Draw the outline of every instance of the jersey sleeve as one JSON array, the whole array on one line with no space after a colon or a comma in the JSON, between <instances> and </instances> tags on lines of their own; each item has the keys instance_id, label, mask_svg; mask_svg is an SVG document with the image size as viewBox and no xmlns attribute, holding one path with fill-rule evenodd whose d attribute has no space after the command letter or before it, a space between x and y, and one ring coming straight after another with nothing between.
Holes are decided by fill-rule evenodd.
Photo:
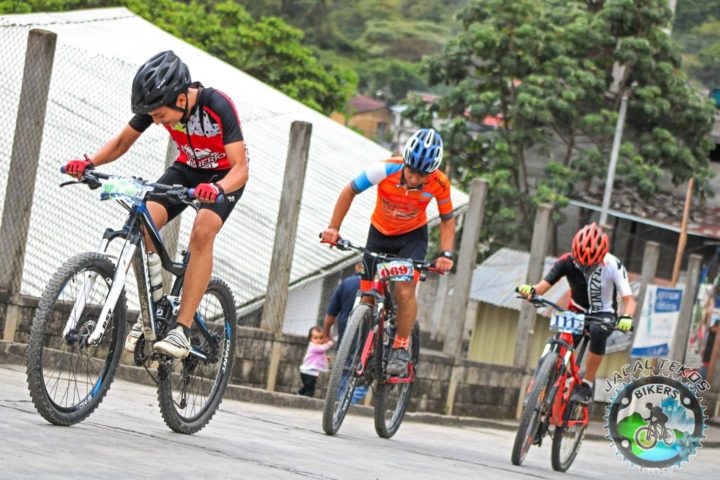
<instances>
[{"instance_id":1,"label":"jersey sleeve","mask_svg":"<svg viewBox=\"0 0 720 480\"><path fill-rule=\"evenodd\" d=\"M624 297L633 295L632 290L630 286L628 275L626 270L623 264L616 257L611 260L614 264L615 270L614 272L613 281L616 287L618 293L620 297Z\"/></svg>"},{"instance_id":2,"label":"jersey sleeve","mask_svg":"<svg viewBox=\"0 0 720 480\"><path fill-rule=\"evenodd\" d=\"M232 100L223 93L217 90L213 90L211 94L207 105L212 111L216 113L219 118L222 125L223 137L223 144L225 145L244 140L238 114L236 109Z\"/></svg>"},{"instance_id":3,"label":"jersey sleeve","mask_svg":"<svg viewBox=\"0 0 720 480\"><path fill-rule=\"evenodd\" d=\"M449 181L445 175L438 178L439 191L436 196L436 200L441 220L448 220L454 217L454 211L451 196L451 189Z\"/></svg>"},{"instance_id":4,"label":"jersey sleeve","mask_svg":"<svg viewBox=\"0 0 720 480\"><path fill-rule=\"evenodd\" d=\"M379 183L390 175L402 169L404 163L396 163L384 161L380 161L372 164L363 172L351 181L351 189L357 194L361 193L373 186Z\"/></svg>"},{"instance_id":5,"label":"jersey sleeve","mask_svg":"<svg viewBox=\"0 0 720 480\"><path fill-rule=\"evenodd\" d=\"M544 280L550 284L551 286L558 282L561 278L567 275L569 262L572 262L570 255L565 255L556 260L548 273L545 277Z\"/></svg>"},{"instance_id":6,"label":"jersey sleeve","mask_svg":"<svg viewBox=\"0 0 720 480\"><path fill-rule=\"evenodd\" d=\"M143 132L152 125L153 121L151 116L147 114L138 114L133 117L129 122L130 127L131 127L138 132L142 133Z\"/></svg>"}]
</instances>

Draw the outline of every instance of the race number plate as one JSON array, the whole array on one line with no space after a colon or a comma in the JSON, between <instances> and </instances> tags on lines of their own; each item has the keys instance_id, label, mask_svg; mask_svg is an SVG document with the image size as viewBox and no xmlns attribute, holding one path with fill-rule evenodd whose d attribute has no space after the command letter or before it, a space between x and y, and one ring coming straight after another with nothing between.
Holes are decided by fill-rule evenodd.
<instances>
[{"instance_id":1,"label":"race number plate","mask_svg":"<svg viewBox=\"0 0 720 480\"><path fill-rule=\"evenodd\" d=\"M377 267L377 275L381 280L398 281L412 281L414 276L414 266L413 261L402 259L379 263Z\"/></svg>"},{"instance_id":2,"label":"race number plate","mask_svg":"<svg viewBox=\"0 0 720 480\"><path fill-rule=\"evenodd\" d=\"M124 177L112 177L103 183L100 195L100 200L116 199L125 200L133 204L138 205L142 202L146 194L151 188L136 180Z\"/></svg>"},{"instance_id":3,"label":"race number plate","mask_svg":"<svg viewBox=\"0 0 720 480\"><path fill-rule=\"evenodd\" d=\"M550 322L550 329L561 333L582 334L584 327L584 315L571 312L563 312L565 313L552 315Z\"/></svg>"}]
</instances>

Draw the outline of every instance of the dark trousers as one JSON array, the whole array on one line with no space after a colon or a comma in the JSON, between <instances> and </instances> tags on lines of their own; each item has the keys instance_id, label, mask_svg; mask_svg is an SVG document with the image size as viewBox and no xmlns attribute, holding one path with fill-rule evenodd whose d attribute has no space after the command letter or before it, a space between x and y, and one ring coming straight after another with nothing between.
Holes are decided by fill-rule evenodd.
<instances>
[{"instance_id":1,"label":"dark trousers","mask_svg":"<svg viewBox=\"0 0 720 480\"><path fill-rule=\"evenodd\" d=\"M314 396L317 379L317 376L309 375L301 372L301 378L303 386L297 393L304 396L312 397Z\"/></svg>"}]
</instances>

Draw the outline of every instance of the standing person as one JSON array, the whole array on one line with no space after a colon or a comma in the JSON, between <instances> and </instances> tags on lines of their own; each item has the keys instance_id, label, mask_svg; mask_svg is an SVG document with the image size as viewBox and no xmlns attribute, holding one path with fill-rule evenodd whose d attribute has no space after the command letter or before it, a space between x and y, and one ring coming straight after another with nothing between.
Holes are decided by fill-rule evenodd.
<instances>
[{"instance_id":1,"label":"standing person","mask_svg":"<svg viewBox=\"0 0 720 480\"><path fill-rule=\"evenodd\" d=\"M566 253L555 262L550 271L542 281L535 285L521 285L516 288L519 293L528 297L544 294L563 277L567 278L571 291L569 310L615 319L617 328L626 332L632 328L633 322L632 318L636 310L636 303L630 287L626 270L620 261L608 251L608 237L598 225L593 223L584 227L576 233L572 243L572 253ZM590 328L590 342L589 351L586 357L585 370L583 381L573 389L572 400L587 404L593 400L593 382L605 352L607 339L611 332L596 324ZM616 293L622 298L624 309L623 315L616 319Z\"/></svg>"},{"instance_id":2,"label":"standing person","mask_svg":"<svg viewBox=\"0 0 720 480\"><path fill-rule=\"evenodd\" d=\"M327 352L333 345L332 340L326 339L322 331L319 327L315 326L310 328L308 335L308 347L302 364L300 368L303 387L298 392L299 395L313 397L315 392L316 383L320 372L328 371L329 367Z\"/></svg>"},{"instance_id":3,"label":"standing person","mask_svg":"<svg viewBox=\"0 0 720 480\"><path fill-rule=\"evenodd\" d=\"M340 344L346 327L348 318L353 308L358 291L360 287L361 274L363 267L362 262L358 262L355 266L355 274L344 278L331 297L324 320L323 329L323 336L328 339L330 338L330 330L337 319L338 340L336 344ZM356 385L351 402L353 405L359 402L366 396L368 389L366 385Z\"/></svg>"},{"instance_id":4,"label":"standing person","mask_svg":"<svg viewBox=\"0 0 720 480\"><path fill-rule=\"evenodd\" d=\"M423 128L417 131L405 145L402 158L396 157L371 164L365 171L345 186L338 198L328 226L322 233L322 240L334 244L340 239L339 229L355 197L377 184L377 201L371 220L366 247L369 251L395 255L424 262L427 250L428 236L426 209L432 199L436 199L441 220L440 227L440 256L435 262L438 269L446 273L453 267L453 251L455 228L454 213L450 196L451 190L449 180L438 168L442 160L443 146L441 137L435 130ZM386 370L389 375L398 376L406 375L410 354L408 350L410 334L416 320L417 308L415 289L418 278L417 271L414 281L396 282L396 297L398 305L397 332L390 354ZM371 290L376 267L374 259L366 254L360 288L363 292ZM371 296L364 296L363 301L369 303L375 302Z\"/></svg>"},{"instance_id":5,"label":"standing person","mask_svg":"<svg viewBox=\"0 0 720 480\"><path fill-rule=\"evenodd\" d=\"M349 315L352 311L360 284L362 268L362 263L358 262L355 266L355 273L343 279L331 296L327 309L323 324L323 334L325 338L330 338L330 330L337 320L338 339L336 343L340 344L347 322Z\"/></svg>"},{"instance_id":6,"label":"standing person","mask_svg":"<svg viewBox=\"0 0 720 480\"><path fill-rule=\"evenodd\" d=\"M155 351L176 358L184 358L191 352L188 336L196 309L207 287L212 270L214 240L240 198L249 177L248 162L244 140L237 112L232 102L224 93L191 80L189 69L172 51L164 51L150 58L137 72L132 83L131 108L135 115L117 136L111 139L93 155L82 160L73 160L65 165L65 172L79 178L86 170L112 162L124 154L153 123L161 125L166 129L178 148L179 154L174 164L167 169L157 182L171 185L176 184L195 189L195 196L203 204L195 218L189 242L190 258L186 273L177 324L163 339L152 346ZM160 229L184 210L185 204L173 204L163 199L146 202L153 223ZM132 351L142 332L142 319L138 319L128 335L125 345L126 350ZM146 233L145 243L150 256L154 253L155 247ZM215 203L221 194L225 200L221 203Z\"/></svg>"}]
</instances>

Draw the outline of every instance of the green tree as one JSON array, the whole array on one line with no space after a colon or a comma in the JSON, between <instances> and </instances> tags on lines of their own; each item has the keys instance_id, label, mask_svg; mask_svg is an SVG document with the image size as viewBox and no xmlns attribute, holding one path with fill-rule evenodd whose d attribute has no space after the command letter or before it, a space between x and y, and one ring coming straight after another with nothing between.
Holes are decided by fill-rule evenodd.
<instances>
[{"instance_id":1,"label":"green tree","mask_svg":"<svg viewBox=\"0 0 720 480\"><path fill-rule=\"evenodd\" d=\"M450 120L442 130L448 147L452 176L464 183L478 175L488 178L492 187L489 193L484 240L505 244L526 241L537 203L548 201L562 207L576 190L582 192L605 174L622 92L631 94L618 175L632 182L646 198L657 191L660 179L666 175L678 184L694 175L698 180L700 197L707 194L709 144L706 138L713 123L712 107L690 87L680 67L679 48L663 30L671 18L665 0L607 0L603 3L569 2L562 0L518 0L510 3L499 0L478 0L469 5L460 16L463 31L445 47L444 54L425 63L432 84L447 83L451 88L438 104L427 107L416 103L407 112L420 123L426 123L433 111ZM528 157L547 158L545 174L533 184L528 176ZM496 131L477 131L489 116L502 119ZM615 79L613 65L623 65L622 74Z\"/></svg>"},{"instance_id":2,"label":"green tree","mask_svg":"<svg viewBox=\"0 0 720 480\"><path fill-rule=\"evenodd\" d=\"M720 19L720 0L678 0L676 6L676 14L673 20L673 30L682 33L688 32L700 25L709 21Z\"/></svg>"}]
</instances>

